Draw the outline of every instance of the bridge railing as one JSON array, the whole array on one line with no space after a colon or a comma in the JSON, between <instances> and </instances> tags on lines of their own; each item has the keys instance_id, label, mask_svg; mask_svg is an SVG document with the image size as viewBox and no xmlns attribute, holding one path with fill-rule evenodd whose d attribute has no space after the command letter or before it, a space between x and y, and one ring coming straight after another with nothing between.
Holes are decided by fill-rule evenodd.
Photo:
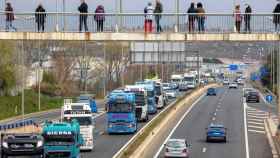
<instances>
[{"instance_id":1,"label":"bridge railing","mask_svg":"<svg viewBox=\"0 0 280 158\"><path fill-rule=\"evenodd\" d=\"M13 27L17 28L15 31L12 27L8 30L6 26L7 22L6 20L8 12L0 12L0 31L38 32L36 20L36 14L39 18L45 15L45 21L44 25L45 27L44 32L80 32L79 28L80 16L86 16L86 19L88 28L88 32L98 32L96 17L104 17L103 32L137 32L141 33L145 32L144 26L146 18L151 18L153 22L152 28L152 32L156 32L156 17L160 16L160 23L162 28L162 32L174 32L185 33L190 32L194 33L198 32L211 33L228 33L237 32L235 25L235 21L236 15L232 14L213 14L207 13L201 18L196 14L153 14L131 13L113 14L109 13L103 14L96 14L90 13L86 14L72 13L36 13L14 13ZM246 33L272 33L278 31L280 32L280 14L250 14L250 25L251 29ZM241 34L245 29L245 14L241 14L242 19L241 26ZM198 27L198 23L201 19L204 21L205 30L199 31ZM193 22L194 29L191 31L189 25ZM277 21L278 30L276 29L274 21ZM193 21L189 19L194 16ZM82 31L84 33L84 26Z\"/></svg>"}]
</instances>

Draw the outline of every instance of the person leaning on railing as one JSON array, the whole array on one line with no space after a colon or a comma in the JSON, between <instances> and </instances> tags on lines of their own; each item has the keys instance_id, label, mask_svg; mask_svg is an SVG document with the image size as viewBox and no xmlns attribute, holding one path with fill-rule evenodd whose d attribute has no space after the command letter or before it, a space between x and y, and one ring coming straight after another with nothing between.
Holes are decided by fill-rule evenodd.
<instances>
[{"instance_id":1,"label":"person leaning on railing","mask_svg":"<svg viewBox=\"0 0 280 158\"><path fill-rule=\"evenodd\" d=\"M199 32L204 32L205 30L205 19L206 19L205 15L205 11L203 7L202 3L199 2L197 5L197 15L198 29Z\"/></svg>"},{"instance_id":2,"label":"person leaning on railing","mask_svg":"<svg viewBox=\"0 0 280 158\"><path fill-rule=\"evenodd\" d=\"M104 16L105 11L104 6L100 5L96 8L94 18L95 22L96 20L97 28L97 32L103 32L104 28L105 14Z\"/></svg>"},{"instance_id":3,"label":"person leaning on railing","mask_svg":"<svg viewBox=\"0 0 280 158\"><path fill-rule=\"evenodd\" d=\"M235 20L235 28L238 33L240 33L242 21L242 17L240 9L240 5L236 5L235 8L234 14Z\"/></svg>"},{"instance_id":4,"label":"person leaning on railing","mask_svg":"<svg viewBox=\"0 0 280 158\"><path fill-rule=\"evenodd\" d=\"M245 15L244 14L245 29L246 34L247 33L251 33L251 27L250 22L251 24L251 18L252 10L250 6L251 5L246 4Z\"/></svg>"},{"instance_id":5,"label":"person leaning on railing","mask_svg":"<svg viewBox=\"0 0 280 158\"><path fill-rule=\"evenodd\" d=\"M5 7L6 17L6 31L10 31L10 29L14 29L12 30L16 31L18 30L14 27L12 22L15 20L15 15L14 17L13 9L10 2L9 2L7 3L6 4L6 9Z\"/></svg>"},{"instance_id":6,"label":"person leaning on railing","mask_svg":"<svg viewBox=\"0 0 280 158\"><path fill-rule=\"evenodd\" d=\"M81 4L78 8L79 13L80 11L79 28L80 33L82 30L83 24L86 32L88 31L87 20L88 6L86 2L84 1L86 0L81 0Z\"/></svg>"},{"instance_id":7,"label":"person leaning on railing","mask_svg":"<svg viewBox=\"0 0 280 158\"><path fill-rule=\"evenodd\" d=\"M196 16L195 14L197 13L197 9L195 7L195 3L192 2L187 12L188 14L188 26L189 32L193 32L195 28L195 22Z\"/></svg>"},{"instance_id":8,"label":"person leaning on railing","mask_svg":"<svg viewBox=\"0 0 280 158\"><path fill-rule=\"evenodd\" d=\"M278 3L275 8L273 12L274 13L273 18L273 22L275 26L275 30L276 32L280 32L280 3Z\"/></svg>"},{"instance_id":9,"label":"person leaning on railing","mask_svg":"<svg viewBox=\"0 0 280 158\"><path fill-rule=\"evenodd\" d=\"M44 32L45 26L46 13L44 12L46 12L42 5L43 4L39 4L35 11L35 20L37 24L37 31L40 32L40 31Z\"/></svg>"},{"instance_id":10,"label":"person leaning on railing","mask_svg":"<svg viewBox=\"0 0 280 158\"><path fill-rule=\"evenodd\" d=\"M153 19L154 9L151 2L149 2L147 8L146 6L144 10L145 16L145 23L144 25L145 33L150 32L152 32L152 27Z\"/></svg>"},{"instance_id":11,"label":"person leaning on railing","mask_svg":"<svg viewBox=\"0 0 280 158\"><path fill-rule=\"evenodd\" d=\"M156 4L154 12L156 14L155 17L157 31L158 33L162 32L162 28L160 23L161 15L160 15L163 11L163 7L161 2L158 0L156 0Z\"/></svg>"}]
</instances>

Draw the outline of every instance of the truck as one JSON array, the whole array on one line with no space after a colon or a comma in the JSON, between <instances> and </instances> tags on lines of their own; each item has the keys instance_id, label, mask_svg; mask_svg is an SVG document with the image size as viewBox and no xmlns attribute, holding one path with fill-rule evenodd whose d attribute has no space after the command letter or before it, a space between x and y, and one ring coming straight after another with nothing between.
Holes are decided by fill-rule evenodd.
<instances>
[{"instance_id":1,"label":"truck","mask_svg":"<svg viewBox=\"0 0 280 158\"><path fill-rule=\"evenodd\" d=\"M149 120L148 109L148 102L147 91L142 87L138 85L128 85L125 87L125 91L128 92L130 92L135 94L136 110L136 117L138 121L143 121L147 122Z\"/></svg>"},{"instance_id":2,"label":"truck","mask_svg":"<svg viewBox=\"0 0 280 158\"><path fill-rule=\"evenodd\" d=\"M133 93L129 93L122 91L124 92L112 93L108 96L107 109L107 134L124 133L122 134L135 133L137 130L137 120L135 112L135 105L136 107L135 98L135 94Z\"/></svg>"},{"instance_id":3,"label":"truck","mask_svg":"<svg viewBox=\"0 0 280 158\"><path fill-rule=\"evenodd\" d=\"M43 127L42 135L44 139L44 146L43 144L44 156L46 158L80 158L80 147L83 143L83 139L80 133L80 128L79 124L76 120L72 120L70 123L66 122L59 122L55 123L51 122L46 122Z\"/></svg>"},{"instance_id":4,"label":"truck","mask_svg":"<svg viewBox=\"0 0 280 158\"><path fill-rule=\"evenodd\" d=\"M136 82L135 84L139 86L141 86L147 91L148 101L148 114L153 114L157 113L157 106L155 98L156 97L155 92L155 86L154 84L150 82L151 83L145 82Z\"/></svg>"},{"instance_id":5,"label":"truck","mask_svg":"<svg viewBox=\"0 0 280 158\"><path fill-rule=\"evenodd\" d=\"M163 91L162 83L160 82L156 82L155 84L155 88L156 98L155 96L156 100L157 108L159 108L159 109L164 107L167 103L167 99L164 92Z\"/></svg>"},{"instance_id":6,"label":"truck","mask_svg":"<svg viewBox=\"0 0 280 158\"><path fill-rule=\"evenodd\" d=\"M38 133L39 134L33 133L1 133L1 156L2 158L6 158L9 156L33 156L37 155L41 157L43 156L43 137Z\"/></svg>"},{"instance_id":7,"label":"truck","mask_svg":"<svg viewBox=\"0 0 280 158\"><path fill-rule=\"evenodd\" d=\"M98 110L94 95L90 94L82 94L77 98L79 104L80 103L88 103L90 106L92 114L93 113L98 113Z\"/></svg>"},{"instance_id":8,"label":"truck","mask_svg":"<svg viewBox=\"0 0 280 158\"><path fill-rule=\"evenodd\" d=\"M179 74L173 74L175 75L171 75L171 83L177 84L176 85L176 89L179 89L179 86L183 80L183 76Z\"/></svg>"},{"instance_id":9,"label":"truck","mask_svg":"<svg viewBox=\"0 0 280 158\"><path fill-rule=\"evenodd\" d=\"M184 79L183 80L186 84L188 89L194 89L196 87L197 83L196 79L196 75L194 74L185 73L184 75Z\"/></svg>"},{"instance_id":10,"label":"truck","mask_svg":"<svg viewBox=\"0 0 280 158\"><path fill-rule=\"evenodd\" d=\"M84 142L80 148L82 150L86 150L90 151L93 150L94 146L94 141L93 136L95 128L92 112L90 107L88 103L72 103L72 101L70 100L66 101L65 99L64 104L62 111L62 120L66 122L70 122L75 119L79 124L80 128L80 132L83 138Z\"/></svg>"}]
</instances>

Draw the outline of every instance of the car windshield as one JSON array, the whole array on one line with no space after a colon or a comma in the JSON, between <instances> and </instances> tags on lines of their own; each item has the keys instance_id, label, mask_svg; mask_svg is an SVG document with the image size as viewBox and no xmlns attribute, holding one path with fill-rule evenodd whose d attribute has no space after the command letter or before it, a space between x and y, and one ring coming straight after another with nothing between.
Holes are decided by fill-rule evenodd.
<instances>
[{"instance_id":1,"label":"car windshield","mask_svg":"<svg viewBox=\"0 0 280 158\"><path fill-rule=\"evenodd\" d=\"M258 95L258 93L253 91L249 92L249 95Z\"/></svg>"},{"instance_id":2,"label":"car windshield","mask_svg":"<svg viewBox=\"0 0 280 158\"><path fill-rule=\"evenodd\" d=\"M210 130L213 131L224 131L224 128L222 127L210 127Z\"/></svg>"},{"instance_id":3,"label":"car windshield","mask_svg":"<svg viewBox=\"0 0 280 158\"><path fill-rule=\"evenodd\" d=\"M64 121L66 122L70 122L75 119L76 120L78 121L79 125L84 126L92 125L92 117L76 117L66 118L65 116Z\"/></svg>"},{"instance_id":4,"label":"car windshield","mask_svg":"<svg viewBox=\"0 0 280 158\"><path fill-rule=\"evenodd\" d=\"M181 148L186 146L184 142L176 140L171 140L173 141L168 141L166 145L168 147L177 148Z\"/></svg>"},{"instance_id":5,"label":"car windshield","mask_svg":"<svg viewBox=\"0 0 280 158\"><path fill-rule=\"evenodd\" d=\"M216 90L212 88L211 88L207 90L210 92L212 92Z\"/></svg>"},{"instance_id":6,"label":"car windshield","mask_svg":"<svg viewBox=\"0 0 280 158\"><path fill-rule=\"evenodd\" d=\"M194 77L184 77L184 81L191 82L195 81L194 80Z\"/></svg>"},{"instance_id":7,"label":"car windshield","mask_svg":"<svg viewBox=\"0 0 280 158\"><path fill-rule=\"evenodd\" d=\"M180 82L182 80L180 79L172 79L172 82Z\"/></svg>"},{"instance_id":8,"label":"car windshield","mask_svg":"<svg viewBox=\"0 0 280 158\"><path fill-rule=\"evenodd\" d=\"M129 113L133 111L133 106L129 104L125 103L117 103L115 104L109 104L108 112L113 113Z\"/></svg>"},{"instance_id":9,"label":"car windshield","mask_svg":"<svg viewBox=\"0 0 280 158\"><path fill-rule=\"evenodd\" d=\"M163 83L162 86L165 87L169 87L171 85L167 83Z\"/></svg>"}]
</instances>

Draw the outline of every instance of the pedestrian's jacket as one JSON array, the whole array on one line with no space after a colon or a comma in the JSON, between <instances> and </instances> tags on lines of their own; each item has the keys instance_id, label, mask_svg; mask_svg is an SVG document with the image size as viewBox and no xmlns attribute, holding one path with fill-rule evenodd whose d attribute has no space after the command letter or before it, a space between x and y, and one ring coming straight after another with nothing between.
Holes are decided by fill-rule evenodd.
<instances>
[{"instance_id":1,"label":"pedestrian's jacket","mask_svg":"<svg viewBox=\"0 0 280 158\"><path fill-rule=\"evenodd\" d=\"M205 18L205 10L202 8L197 8L196 10L198 18Z\"/></svg>"},{"instance_id":2,"label":"pedestrian's jacket","mask_svg":"<svg viewBox=\"0 0 280 158\"><path fill-rule=\"evenodd\" d=\"M44 8L40 5L39 5L35 11L35 19L37 23L44 23L45 21L46 16L45 12L46 12Z\"/></svg>"},{"instance_id":3,"label":"pedestrian's jacket","mask_svg":"<svg viewBox=\"0 0 280 158\"><path fill-rule=\"evenodd\" d=\"M280 24L280 3L278 4L277 5L274 10L273 13L278 13L278 15L274 15L273 18L273 23Z\"/></svg>"},{"instance_id":4,"label":"pedestrian's jacket","mask_svg":"<svg viewBox=\"0 0 280 158\"><path fill-rule=\"evenodd\" d=\"M190 7L187 12L188 14L192 14L190 15L189 16L189 21L195 21L196 15L193 15L197 13L197 9L194 7Z\"/></svg>"},{"instance_id":5,"label":"pedestrian's jacket","mask_svg":"<svg viewBox=\"0 0 280 158\"><path fill-rule=\"evenodd\" d=\"M105 11L103 6L101 5L100 5L96 8L95 13L96 15L94 17L95 21L104 21L105 19L105 14L104 16Z\"/></svg>"},{"instance_id":6,"label":"pedestrian's jacket","mask_svg":"<svg viewBox=\"0 0 280 158\"><path fill-rule=\"evenodd\" d=\"M78 11L81 13L88 13L88 5L84 2L78 7ZM87 15L79 15L82 16L87 17Z\"/></svg>"},{"instance_id":7,"label":"pedestrian's jacket","mask_svg":"<svg viewBox=\"0 0 280 158\"><path fill-rule=\"evenodd\" d=\"M250 6L249 6L245 9L245 13L244 20L246 21L250 21L251 17L252 10Z\"/></svg>"},{"instance_id":8,"label":"pedestrian's jacket","mask_svg":"<svg viewBox=\"0 0 280 158\"><path fill-rule=\"evenodd\" d=\"M152 20L153 18L154 9L153 6L147 6L144 10L145 16L147 20Z\"/></svg>"},{"instance_id":9,"label":"pedestrian's jacket","mask_svg":"<svg viewBox=\"0 0 280 158\"><path fill-rule=\"evenodd\" d=\"M6 21L13 21L14 20L14 16L13 9L11 6L9 6L5 8L6 13L7 11L6 16Z\"/></svg>"},{"instance_id":10,"label":"pedestrian's jacket","mask_svg":"<svg viewBox=\"0 0 280 158\"><path fill-rule=\"evenodd\" d=\"M157 3L154 11L155 14L159 14L163 12L163 8L161 3ZM155 15L157 16L161 18L161 15Z\"/></svg>"}]
</instances>

